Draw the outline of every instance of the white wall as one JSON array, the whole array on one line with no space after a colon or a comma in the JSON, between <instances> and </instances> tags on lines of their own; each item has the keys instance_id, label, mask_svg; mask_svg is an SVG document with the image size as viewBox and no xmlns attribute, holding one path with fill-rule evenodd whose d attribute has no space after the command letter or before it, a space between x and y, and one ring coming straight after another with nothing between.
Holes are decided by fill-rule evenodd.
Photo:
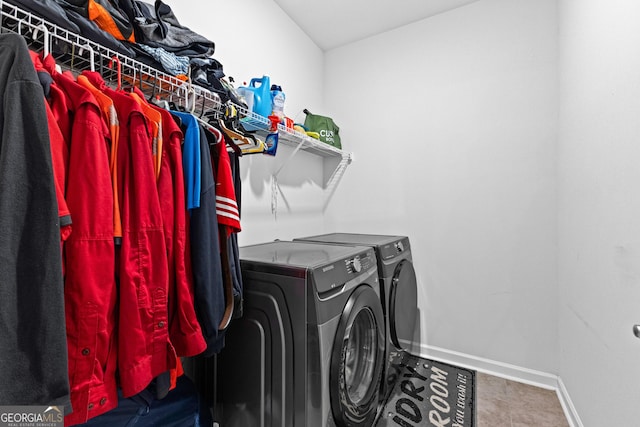
<instances>
[{"instance_id":1,"label":"white wall","mask_svg":"<svg viewBox=\"0 0 640 427\"><path fill-rule=\"evenodd\" d=\"M223 64L225 73L235 79L237 83L248 82L251 78L269 74L272 83L281 85L286 95L285 114L298 121L304 121L303 108L320 109L323 101L323 53L273 1L247 0L236 0L228 2L212 2L204 0L183 1L167 0L177 17L180 23L205 36L216 43L215 57ZM289 156L293 149L281 145L275 158L261 154L242 157L241 164L243 185L242 202L242 219L243 231L238 235L241 246L276 239L288 239L322 231L325 192L323 188L323 162L316 156L302 152L295 156L295 160L287 164L278 177L277 213L272 213L272 189L271 176Z\"/></svg>"},{"instance_id":2,"label":"white wall","mask_svg":"<svg viewBox=\"0 0 640 427\"><path fill-rule=\"evenodd\" d=\"M640 341L632 335L632 325L640 323L640 168L640 56L638 47L640 39L640 3L633 1L559 0L560 40L560 79L559 188L560 193L559 216L559 265L560 299L559 322L560 354L559 373L567 388L585 426L638 425L640 418Z\"/></svg>"},{"instance_id":3,"label":"white wall","mask_svg":"<svg viewBox=\"0 0 640 427\"><path fill-rule=\"evenodd\" d=\"M422 341L429 345L550 373L557 371L556 179L557 81L557 39L556 2L552 0L484 0L326 53L325 69L326 106L342 126L344 147L357 153L337 191L327 213L328 228L347 231L407 234L411 239L419 284L422 315Z\"/></svg>"},{"instance_id":4,"label":"white wall","mask_svg":"<svg viewBox=\"0 0 640 427\"><path fill-rule=\"evenodd\" d=\"M217 42L217 54L228 73L241 81L267 73L286 90L288 115L303 120L300 112L304 106L333 116L341 127L344 147L356 155L325 211L322 164L317 157L302 153L279 176L278 218L272 214L270 176L291 150L282 149L277 159L256 156L243 158L243 244L328 231L346 231L410 235L420 287L423 342L429 345L545 372L559 374L585 426L631 425L640 419L638 354L640 342L631 335L631 325L639 323L640 279L640 198L633 183L640 182L640 119L640 25L640 4L627 0L486 0L323 54L274 3L255 0L217 2L168 0L182 22Z\"/></svg>"}]
</instances>

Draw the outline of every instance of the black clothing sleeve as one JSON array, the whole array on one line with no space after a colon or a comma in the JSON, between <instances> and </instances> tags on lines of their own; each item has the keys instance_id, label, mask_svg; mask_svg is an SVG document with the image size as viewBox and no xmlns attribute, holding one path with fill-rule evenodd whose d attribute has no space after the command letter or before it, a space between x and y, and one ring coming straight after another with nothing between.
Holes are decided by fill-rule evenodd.
<instances>
[{"instance_id":1,"label":"black clothing sleeve","mask_svg":"<svg viewBox=\"0 0 640 427\"><path fill-rule=\"evenodd\" d=\"M202 129L200 135L201 163L201 186L200 207L192 210L190 218L190 236L196 312L208 347L203 354L207 357L219 352L224 344L224 335L218 328L225 309L224 291L222 275L222 265L220 255L220 247L216 209L215 186L209 152L208 142Z\"/></svg>"}]
</instances>

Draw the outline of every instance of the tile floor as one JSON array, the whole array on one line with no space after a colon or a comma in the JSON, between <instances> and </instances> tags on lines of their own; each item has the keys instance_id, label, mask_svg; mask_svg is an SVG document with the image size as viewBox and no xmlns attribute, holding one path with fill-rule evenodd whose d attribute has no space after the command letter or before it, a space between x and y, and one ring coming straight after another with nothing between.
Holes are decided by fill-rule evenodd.
<instances>
[{"instance_id":1,"label":"tile floor","mask_svg":"<svg viewBox=\"0 0 640 427\"><path fill-rule=\"evenodd\" d=\"M477 421L478 427L569 427L560 403L555 391L536 387L477 372L476 376L477 388Z\"/></svg>"}]
</instances>

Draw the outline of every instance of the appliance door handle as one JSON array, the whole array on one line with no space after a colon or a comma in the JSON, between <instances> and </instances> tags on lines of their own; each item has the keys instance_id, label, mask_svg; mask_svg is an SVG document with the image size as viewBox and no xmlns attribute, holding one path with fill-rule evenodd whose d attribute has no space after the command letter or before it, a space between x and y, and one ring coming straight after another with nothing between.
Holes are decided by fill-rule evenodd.
<instances>
[{"instance_id":1,"label":"appliance door handle","mask_svg":"<svg viewBox=\"0 0 640 427\"><path fill-rule=\"evenodd\" d=\"M640 325L637 324L633 326L633 331L634 335L638 338L640 338Z\"/></svg>"}]
</instances>

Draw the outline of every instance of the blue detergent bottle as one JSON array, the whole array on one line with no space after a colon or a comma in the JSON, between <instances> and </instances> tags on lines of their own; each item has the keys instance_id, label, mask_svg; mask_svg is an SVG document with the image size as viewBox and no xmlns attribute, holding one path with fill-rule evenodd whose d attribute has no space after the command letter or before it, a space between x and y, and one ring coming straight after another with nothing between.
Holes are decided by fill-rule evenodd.
<instances>
[{"instance_id":1,"label":"blue detergent bottle","mask_svg":"<svg viewBox=\"0 0 640 427\"><path fill-rule=\"evenodd\" d=\"M272 102L270 89L271 87L269 76L264 75L262 78L255 78L251 79L249 85L245 88L253 93L253 112L264 117L271 115L272 109Z\"/></svg>"}]
</instances>

